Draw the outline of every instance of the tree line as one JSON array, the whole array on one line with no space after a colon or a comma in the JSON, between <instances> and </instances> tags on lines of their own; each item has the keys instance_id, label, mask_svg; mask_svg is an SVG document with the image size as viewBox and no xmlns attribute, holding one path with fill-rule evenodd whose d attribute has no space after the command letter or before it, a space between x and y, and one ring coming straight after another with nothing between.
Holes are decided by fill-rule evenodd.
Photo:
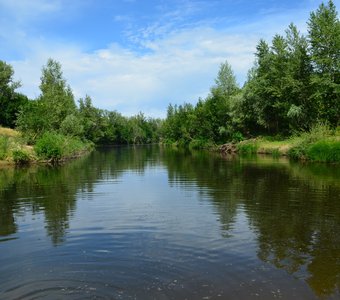
<instances>
[{"instance_id":1,"label":"tree line","mask_svg":"<svg viewBox=\"0 0 340 300\"><path fill-rule=\"evenodd\" d=\"M308 29L308 35L302 35L294 24L290 24L284 35L275 35L270 44L261 39L256 47L255 61L242 88L239 87L231 67L227 62L221 64L215 83L207 97L199 100L197 104L169 105L166 119L163 126L163 135L166 141L198 147L212 143L222 143L228 141L238 141L244 138L261 135L280 136L287 136L295 132L308 130L318 122L325 123L332 127L339 126L340 109L340 25L334 2L330 1L326 4L322 3L316 11L311 13L307 23Z\"/></svg>"},{"instance_id":2,"label":"tree line","mask_svg":"<svg viewBox=\"0 0 340 300\"><path fill-rule=\"evenodd\" d=\"M142 112L132 117L122 116L119 112L105 110L94 107L90 95L78 100L76 104L72 90L63 76L60 63L50 58L43 68L40 86L41 94L34 101L15 91L21 84L13 80L13 67L5 62L0 61L0 125L19 129L32 144L46 132L53 132L100 144L131 144L159 142L175 143L199 148L211 144L218 144L260 135L287 136L297 131L306 131L319 122L325 123L332 127L339 126L340 106L340 25L335 4L330 1L326 4L322 3L316 11L311 13L307 23L308 35L302 35L294 24L290 24L283 35L275 35L270 44L261 39L256 47L255 61L242 88L238 85L232 69L228 62L222 63L209 95L204 99L199 99L196 105L185 103L181 105L168 105L166 120L147 118Z\"/></svg>"},{"instance_id":3,"label":"tree line","mask_svg":"<svg viewBox=\"0 0 340 300\"><path fill-rule=\"evenodd\" d=\"M85 97L78 100L78 106L76 104L72 90L63 76L60 63L50 58L42 69L41 81L40 86L41 94L37 99L31 100L25 96L14 91L20 86L20 82L13 81L13 70L12 66L0 60L0 76L1 86L0 103L1 107L0 116L0 125L12 128L17 128L22 132L29 143L33 144L47 132L51 132L80 139L86 141L90 141L96 144L136 144L157 142L159 138L159 134L161 123L160 119L147 118L143 113L130 117L125 117L116 111L110 111L97 108L93 106L91 97L87 95Z\"/></svg>"}]
</instances>

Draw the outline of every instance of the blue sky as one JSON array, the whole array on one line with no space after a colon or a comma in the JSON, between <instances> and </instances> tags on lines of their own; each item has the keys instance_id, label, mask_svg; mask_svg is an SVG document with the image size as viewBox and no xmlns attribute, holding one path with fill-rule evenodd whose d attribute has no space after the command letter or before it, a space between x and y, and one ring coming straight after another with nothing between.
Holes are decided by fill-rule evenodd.
<instances>
[{"instance_id":1,"label":"blue sky","mask_svg":"<svg viewBox=\"0 0 340 300\"><path fill-rule=\"evenodd\" d=\"M312 0L290 1L200 0L71 0L0 0L0 59L13 65L15 72L15 78L21 80L23 87L19 90L32 98L38 97L41 68L50 57L60 62L65 76L77 99L86 95L90 95L95 106L106 109L119 111L125 115L132 115L142 111L149 116L164 117L169 103L197 102L199 97L205 97L213 84L220 64L226 60L231 64L239 83L243 85L248 69L253 65L255 48L260 38L270 41L275 33L283 34L290 22L294 22L302 32L306 33L306 22L311 11L317 9L321 2ZM340 0L334 0L335 5L339 8Z\"/></svg>"}]
</instances>

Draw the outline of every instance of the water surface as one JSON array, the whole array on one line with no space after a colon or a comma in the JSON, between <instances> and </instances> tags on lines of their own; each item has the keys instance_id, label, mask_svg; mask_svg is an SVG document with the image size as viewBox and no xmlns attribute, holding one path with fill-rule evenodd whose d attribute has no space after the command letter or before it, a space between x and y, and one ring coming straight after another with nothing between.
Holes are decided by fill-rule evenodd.
<instances>
[{"instance_id":1,"label":"water surface","mask_svg":"<svg viewBox=\"0 0 340 300\"><path fill-rule=\"evenodd\" d=\"M124 147L100 149L88 156L59 167L38 166L22 169L0 169L0 299L340 299L340 171L337 165L308 164L292 163L284 159L224 157L210 153L177 151L155 147Z\"/></svg>"}]
</instances>

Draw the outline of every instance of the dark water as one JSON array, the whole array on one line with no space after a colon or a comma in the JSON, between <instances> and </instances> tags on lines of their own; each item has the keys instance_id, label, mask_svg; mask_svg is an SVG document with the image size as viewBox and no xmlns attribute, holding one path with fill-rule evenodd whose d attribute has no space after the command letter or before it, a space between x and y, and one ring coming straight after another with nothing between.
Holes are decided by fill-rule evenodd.
<instances>
[{"instance_id":1,"label":"dark water","mask_svg":"<svg viewBox=\"0 0 340 300\"><path fill-rule=\"evenodd\" d=\"M88 156L59 167L38 166L25 169L0 169L0 299L340 299L340 166L290 163L286 160L275 160L271 158L233 158L204 153L188 153L154 147L103 149Z\"/></svg>"}]
</instances>

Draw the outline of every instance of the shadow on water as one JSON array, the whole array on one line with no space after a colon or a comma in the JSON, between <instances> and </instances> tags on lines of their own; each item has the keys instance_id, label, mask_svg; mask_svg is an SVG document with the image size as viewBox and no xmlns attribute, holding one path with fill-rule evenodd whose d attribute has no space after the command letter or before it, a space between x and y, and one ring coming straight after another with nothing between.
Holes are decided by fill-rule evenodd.
<instances>
[{"instance_id":1,"label":"shadow on water","mask_svg":"<svg viewBox=\"0 0 340 300\"><path fill-rule=\"evenodd\" d=\"M16 234L19 230L16 220L25 214L25 210L29 210L33 215L43 214L47 234L55 246L64 243L72 216L77 211L77 196L79 192L92 192L96 183L100 181L119 179L126 171L143 175L147 168L161 166L167 170L169 185L185 189L194 187L202 198L212 202L222 226L222 235L228 236L240 210L244 212L250 229L256 238L257 248L257 257L262 261L283 270L297 278L305 280L318 297L331 296L340 293L340 173L338 166L293 163L283 159L274 159L266 157L245 158L239 157L228 157L202 152L191 152L155 147L126 147L122 148L103 148L85 157L58 167L35 166L27 168L9 168L0 170L0 205L1 209L0 228L0 243L16 238Z\"/></svg>"}]
</instances>

